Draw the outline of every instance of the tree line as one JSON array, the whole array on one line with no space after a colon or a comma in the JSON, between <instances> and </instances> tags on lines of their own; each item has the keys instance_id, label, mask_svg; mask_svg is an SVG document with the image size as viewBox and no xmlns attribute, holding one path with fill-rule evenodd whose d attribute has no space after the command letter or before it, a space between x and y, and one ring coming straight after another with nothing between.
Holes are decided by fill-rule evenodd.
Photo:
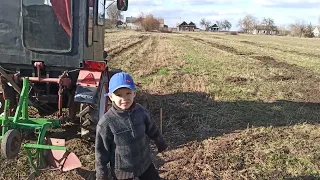
<instances>
[{"instance_id":1,"label":"tree line","mask_svg":"<svg viewBox=\"0 0 320 180\"><path fill-rule=\"evenodd\" d=\"M220 30L227 30L229 31L231 29L232 25L228 20L217 21L214 23L210 22L212 21L207 20L204 18L202 18L199 24L200 24L200 26L205 28L205 30L209 30L210 27L215 24L219 27Z\"/></svg>"},{"instance_id":2,"label":"tree line","mask_svg":"<svg viewBox=\"0 0 320 180\"><path fill-rule=\"evenodd\" d=\"M252 31L256 29L258 26L262 26L267 32L267 34L270 34L269 31L277 31L282 35L289 35L302 37L314 37L313 31L314 27L311 23L308 23L304 20L298 19L289 25L275 26L275 20L271 18L263 18L260 22L255 16L251 15L246 15L245 17L241 18L238 22L237 26L241 29L242 32L247 33L252 33ZM319 24L320 22L320 16L319 18Z\"/></svg>"},{"instance_id":3,"label":"tree line","mask_svg":"<svg viewBox=\"0 0 320 180\"><path fill-rule=\"evenodd\" d=\"M251 33L260 26L264 28L267 32L265 33L270 35L271 31L277 31L281 35L289 35L303 37L314 37L313 30L315 28L311 23L307 23L305 20L297 19L292 23L287 25L275 26L275 20L271 18L263 17L260 21L254 16L249 14L240 19L237 24L241 31L245 33ZM141 25L143 29L148 31L153 30L159 29L159 23L157 19L152 14L146 15L141 14L138 18L138 20ZM231 30L232 24L227 20L215 21L214 23L204 18L202 18L199 23L205 30L209 30L212 25L216 24L219 28L219 30ZM117 10L116 4L112 4L107 10L107 15L111 21L112 24L115 24L118 20L122 18L121 11ZM318 19L320 26L320 15Z\"/></svg>"},{"instance_id":4,"label":"tree line","mask_svg":"<svg viewBox=\"0 0 320 180\"><path fill-rule=\"evenodd\" d=\"M266 31L265 34L271 34L276 31L278 33L276 34L285 35L289 35L301 37L314 37L313 31L315 27L310 23L308 23L304 20L298 19L293 22L293 23L286 25L277 26L275 25L275 21L274 19L265 17L260 20L254 16L249 14L238 20L237 27L241 29L239 30L244 33L253 33L254 30L259 29ZM228 20L216 21L213 24L211 21L207 20L204 18L202 18L199 23L201 27L202 27L206 30L209 30L212 25L215 24L219 27L219 30L230 30L232 26L232 25ZM319 26L320 24L320 16L318 20L319 22Z\"/></svg>"}]
</instances>

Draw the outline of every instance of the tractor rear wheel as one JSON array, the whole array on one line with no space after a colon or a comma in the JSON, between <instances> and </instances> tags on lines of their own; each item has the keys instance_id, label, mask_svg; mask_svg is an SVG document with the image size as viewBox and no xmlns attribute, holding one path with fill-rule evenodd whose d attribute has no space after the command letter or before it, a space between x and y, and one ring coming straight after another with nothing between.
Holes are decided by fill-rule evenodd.
<instances>
[{"instance_id":1,"label":"tractor rear wheel","mask_svg":"<svg viewBox=\"0 0 320 180\"><path fill-rule=\"evenodd\" d=\"M4 111L5 102L3 97L3 93L1 91L0 93L0 116L2 116ZM0 128L0 136L2 133L2 128Z\"/></svg>"},{"instance_id":2,"label":"tractor rear wheel","mask_svg":"<svg viewBox=\"0 0 320 180\"><path fill-rule=\"evenodd\" d=\"M86 108L88 107L90 109L84 115L80 117L81 135L84 138L90 141L94 141L95 139L96 131L96 127L100 118L103 116L106 110L106 106L108 105L108 101L109 101L108 97L104 97L104 94L108 91L107 88L108 78L106 74L107 73L103 73L99 86L97 96L94 98L96 99L94 104L81 103L80 106L80 112Z\"/></svg>"},{"instance_id":3,"label":"tractor rear wheel","mask_svg":"<svg viewBox=\"0 0 320 180\"><path fill-rule=\"evenodd\" d=\"M3 97L3 93L1 91L0 93L0 115L4 112L4 108L5 102Z\"/></svg>"},{"instance_id":4,"label":"tractor rear wheel","mask_svg":"<svg viewBox=\"0 0 320 180\"><path fill-rule=\"evenodd\" d=\"M90 109L87 113L80 117L81 135L84 138L90 140L88 141L93 141L95 140L96 132L96 127L101 117L105 114L106 110L106 105L108 109L111 105L111 101L110 103L109 97L105 97L104 94L108 91L107 86L108 88L109 78L105 72L104 72L101 79L100 84L96 98L95 104L91 104L83 103L80 104L80 112L86 108L87 107ZM110 74L110 78L115 74L123 71L119 69L114 69L109 72Z\"/></svg>"},{"instance_id":5,"label":"tractor rear wheel","mask_svg":"<svg viewBox=\"0 0 320 180\"><path fill-rule=\"evenodd\" d=\"M0 101L2 105L0 109L0 114L3 113L5 104L5 100L3 99L9 100L9 116L10 114L12 117L12 113L11 115L10 112L15 112L15 110L17 106L17 97L18 93L12 88L14 87L9 86L8 83L6 83L1 85L2 87L2 92L0 94ZM5 82L0 82L3 83Z\"/></svg>"},{"instance_id":6,"label":"tractor rear wheel","mask_svg":"<svg viewBox=\"0 0 320 180\"><path fill-rule=\"evenodd\" d=\"M22 140L21 135L19 131L15 129L10 129L12 130L9 130L5 133L1 142L1 153L5 159L13 159L18 156L19 151L20 151Z\"/></svg>"}]
</instances>

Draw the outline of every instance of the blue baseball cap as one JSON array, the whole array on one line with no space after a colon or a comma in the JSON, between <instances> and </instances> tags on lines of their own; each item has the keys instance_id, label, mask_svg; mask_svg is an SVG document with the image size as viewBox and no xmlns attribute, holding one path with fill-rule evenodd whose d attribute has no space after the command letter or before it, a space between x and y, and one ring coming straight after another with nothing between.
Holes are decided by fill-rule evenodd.
<instances>
[{"instance_id":1,"label":"blue baseball cap","mask_svg":"<svg viewBox=\"0 0 320 180\"><path fill-rule=\"evenodd\" d=\"M120 88L128 88L132 90L136 90L136 88L134 84L133 78L127 73L123 72L119 72L119 73L114 74L111 78L109 82L109 92L103 95L105 96L105 97L111 94L115 91Z\"/></svg>"}]
</instances>

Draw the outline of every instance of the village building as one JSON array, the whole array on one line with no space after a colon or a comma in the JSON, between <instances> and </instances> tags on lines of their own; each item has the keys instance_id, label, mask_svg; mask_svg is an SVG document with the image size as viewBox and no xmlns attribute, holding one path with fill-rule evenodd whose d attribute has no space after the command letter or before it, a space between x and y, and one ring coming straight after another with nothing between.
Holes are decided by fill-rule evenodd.
<instances>
[{"instance_id":1,"label":"village building","mask_svg":"<svg viewBox=\"0 0 320 180\"><path fill-rule=\"evenodd\" d=\"M179 31L195 31L196 27L196 25L192 22L189 23L189 24L184 21L178 26Z\"/></svg>"},{"instance_id":2,"label":"village building","mask_svg":"<svg viewBox=\"0 0 320 180\"><path fill-rule=\"evenodd\" d=\"M214 24L208 28L208 31L216 32L219 31L219 26L216 24Z\"/></svg>"},{"instance_id":3,"label":"village building","mask_svg":"<svg viewBox=\"0 0 320 180\"><path fill-rule=\"evenodd\" d=\"M315 37L320 37L320 26L316 26L318 27L314 27L316 28L312 31Z\"/></svg>"},{"instance_id":4,"label":"village building","mask_svg":"<svg viewBox=\"0 0 320 180\"><path fill-rule=\"evenodd\" d=\"M279 32L276 26L270 27L272 28L263 25L259 25L257 26L253 29L252 34L257 34L272 35L277 35Z\"/></svg>"}]
</instances>

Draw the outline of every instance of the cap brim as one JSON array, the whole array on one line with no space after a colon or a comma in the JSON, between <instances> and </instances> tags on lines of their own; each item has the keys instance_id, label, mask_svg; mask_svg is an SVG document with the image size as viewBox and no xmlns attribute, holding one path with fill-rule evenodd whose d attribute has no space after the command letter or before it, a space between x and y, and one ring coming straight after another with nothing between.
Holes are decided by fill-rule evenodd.
<instances>
[{"instance_id":1,"label":"cap brim","mask_svg":"<svg viewBox=\"0 0 320 180\"><path fill-rule=\"evenodd\" d=\"M134 88L130 85L122 85L120 86L119 86L113 89L109 92L105 94L104 93L104 97L107 97L108 96L118 89L123 88L128 88L135 91L137 89L135 88Z\"/></svg>"}]
</instances>

